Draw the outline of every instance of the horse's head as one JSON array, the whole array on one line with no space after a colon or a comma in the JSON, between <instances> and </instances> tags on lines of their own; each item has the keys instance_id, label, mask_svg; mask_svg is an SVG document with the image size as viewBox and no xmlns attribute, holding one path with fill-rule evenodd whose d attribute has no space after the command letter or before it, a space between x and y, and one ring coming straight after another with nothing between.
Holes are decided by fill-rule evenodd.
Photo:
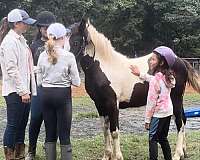
<instances>
[{"instance_id":1,"label":"horse's head","mask_svg":"<svg viewBox=\"0 0 200 160\"><path fill-rule=\"evenodd\" d=\"M85 18L82 18L81 22L76 24L72 25L71 29L72 31L72 35L70 39L70 42L71 52L73 52L76 58L78 65L82 57L87 55L91 57L92 57L93 61L97 60L100 61L112 61L112 58L114 49L111 44L110 40L107 38L101 33L97 31L95 27L91 24L89 20Z\"/></svg>"},{"instance_id":2,"label":"horse's head","mask_svg":"<svg viewBox=\"0 0 200 160\"><path fill-rule=\"evenodd\" d=\"M69 40L70 46L70 51L75 55L76 59L81 57L81 56L83 53L82 47L83 43L83 38L79 31L79 27L80 23L76 23L72 24L69 28L71 29L71 35Z\"/></svg>"},{"instance_id":3,"label":"horse's head","mask_svg":"<svg viewBox=\"0 0 200 160\"><path fill-rule=\"evenodd\" d=\"M69 40L70 46L70 50L74 55L75 56L79 71L80 71L80 61L84 54L85 46L84 38L83 37L82 33L79 28L80 28L80 26L81 22L77 23L72 24L69 28L71 29L71 35Z\"/></svg>"},{"instance_id":4,"label":"horse's head","mask_svg":"<svg viewBox=\"0 0 200 160\"><path fill-rule=\"evenodd\" d=\"M93 36L94 34L92 33L94 28L91 24L88 18L82 18L81 22L79 26L79 31L83 38L83 43L85 51L85 54L87 54L93 57L94 59L95 55L95 45L93 41L94 41Z\"/></svg>"},{"instance_id":5,"label":"horse's head","mask_svg":"<svg viewBox=\"0 0 200 160\"><path fill-rule=\"evenodd\" d=\"M92 47L94 48L94 44L92 42L90 35L88 31L90 24L89 20L85 18L82 18L81 22L77 23L74 24L70 26L72 33L71 37L70 38L70 44L71 52L73 52L77 59L81 57L86 53L90 54L89 53L84 51L87 50ZM94 50L93 53L91 54L94 54Z\"/></svg>"}]
</instances>

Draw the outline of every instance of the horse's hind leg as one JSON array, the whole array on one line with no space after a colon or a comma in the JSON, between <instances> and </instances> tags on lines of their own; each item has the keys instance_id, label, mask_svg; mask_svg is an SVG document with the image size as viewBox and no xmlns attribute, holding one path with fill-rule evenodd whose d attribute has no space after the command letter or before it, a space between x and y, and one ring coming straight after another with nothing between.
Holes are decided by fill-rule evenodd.
<instances>
[{"instance_id":1,"label":"horse's hind leg","mask_svg":"<svg viewBox=\"0 0 200 160\"><path fill-rule=\"evenodd\" d=\"M184 130L183 141L183 146L184 158L187 158L186 145L186 135Z\"/></svg>"},{"instance_id":2,"label":"horse's hind leg","mask_svg":"<svg viewBox=\"0 0 200 160\"><path fill-rule=\"evenodd\" d=\"M188 157L187 156L186 149L186 135L185 130L184 128L183 134L183 146L184 158ZM183 121L182 122L184 125L185 128L186 122L186 118L184 113L184 109L182 106L182 117Z\"/></svg>"},{"instance_id":3,"label":"horse's hind leg","mask_svg":"<svg viewBox=\"0 0 200 160\"><path fill-rule=\"evenodd\" d=\"M183 111L182 101L178 103L180 104L178 105L174 105L174 109L175 121L177 127L178 133L177 140L176 144L175 153L173 157L173 160L181 160L179 159L184 158L184 154L186 151L186 144L185 129L185 125L186 121ZM177 102L176 104L178 104Z\"/></svg>"},{"instance_id":4,"label":"horse's hind leg","mask_svg":"<svg viewBox=\"0 0 200 160\"><path fill-rule=\"evenodd\" d=\"M182 125L182 126L178 132L176 145L175 152L174 157L173 155L173 160L181 160L179 159L184 158L184 135L185 137L184 125Z\"/></svg>"},{"instance_id":5,"label":"horse's hind leg","mask_svg":"<svg viewBox=\"0 0 200 160\"><path fill-rule=\"evenodd\" d=\"M110 132L110 124L108 116L102 117L104 116L99 117L101 118L102 126L103 126L104 138L105 149L104 150L104 155L102 159L103 160L110 160L112 156L112 140Z\"/></svg>"}]
</instances>

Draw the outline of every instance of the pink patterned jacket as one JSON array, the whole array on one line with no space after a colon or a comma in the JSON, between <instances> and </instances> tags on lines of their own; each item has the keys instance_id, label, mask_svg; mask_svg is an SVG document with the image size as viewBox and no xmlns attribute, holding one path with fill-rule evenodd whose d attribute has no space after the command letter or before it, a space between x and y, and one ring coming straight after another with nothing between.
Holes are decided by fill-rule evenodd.
<instances>
[{"instance_id":1,"label":"pink patterned jacket","mask_svg":"<svg viewBox=\"0 0 200 160\"><path fill-rule=\"evenodd\" d=\"M173 107L172 102L170 96L171 88L175 87L175 80L173 76L172 79L170 83L167 83L165 79L165 76L160 72L156 73L155 76L152 76L148 74L142 74L141 73L140 78L144 80L149 81L149 89L148 93L146 109L145 118L145 123L150 123L152 117L163 118L168 116L173 115Z\"/></svg>"}]
</instances>

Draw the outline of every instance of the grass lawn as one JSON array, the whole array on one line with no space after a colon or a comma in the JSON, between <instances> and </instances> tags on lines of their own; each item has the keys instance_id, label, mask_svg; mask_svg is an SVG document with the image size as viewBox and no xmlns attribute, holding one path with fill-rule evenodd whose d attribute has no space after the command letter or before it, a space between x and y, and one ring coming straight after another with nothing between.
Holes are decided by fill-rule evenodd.
<instances>
[{"instance_id":1,"label":"grass lawn","mask_svg":"<svg viewBox=\"0 0 200 160\"><path fill-rule=\"evenodd\" d=\"M186 93L184 96L184 106L187 106L192 104L193 105L199 105L200 108L200 94L199 94L195 92L196 93Z\"/></svg>"},{"instance_id":2,"label":"grass lawn","mask_svg":"<svg viewBox=\"0 0 200 160\"><path fill-rule=\"evenodd\" d=\"M122 135L121 140L122 151L124 158L124 160L147 160L148 154L148 150L147 135L132 135L128 134L130 135ZM74 149L74 160L81 160L79 159L88 160L94 160L101 159L103 155L103 138L102 136L98 136L92 139L82 139L73 141ZM198 132L190 132L187 134L188 142L188 146L187 144L188 150L188 159L186 160L197 160L200 156L200 133ZM175 144L176 134L170 134L169 136L171 147L172 145L172 152L174 152ZM163 159L162 154L160 149L159 152L159 160Z\"/></svg>"},{"instance_id":3,"label":"grass lawn","mask_svg":"<svg viewBox=\"0 0 200 160\"><path fill-rule=\"evenodd\" d=\"M103 137L104 136L100 135L93 138L88 138L76 139L72 140L73 150L73 160L99 160L102 158L103 154ZM142 135L133 135L127 134L121 136L121 147L124 158L124 160L147 160L148 154L148 149L147 136L146 134ZM196 132L192 131L194 132L188 132L186 136L187 138L187 152L188 158L184 159L187 160L198 160L200 156L200 132ZM36 160L43 160L45 159L44 155L44 151L42 145L42 143L39 143L38 149L37 156ZM174 152L175 144L176 134L173 133L169 135L170 145L171 143L172 152ZM3 151L1 147L0 154L0 160L4 159L3 155ZM159 150L159 160L163 160L163 159L160 147ZM59 146L57 148L59 151Z\"/></svg>"}]
</instances>

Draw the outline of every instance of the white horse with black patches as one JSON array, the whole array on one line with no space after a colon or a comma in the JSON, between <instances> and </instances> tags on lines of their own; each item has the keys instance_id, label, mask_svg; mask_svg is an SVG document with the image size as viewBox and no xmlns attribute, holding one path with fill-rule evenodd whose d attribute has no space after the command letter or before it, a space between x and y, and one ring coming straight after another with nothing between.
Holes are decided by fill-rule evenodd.
<instances>
[{"instance_id":1,"label":"white horse with black patches","mask_svg":"<svg viewBox=\"0 0 200 160\"><path fill-rule=\"evenodd\" d=\"M130 69L130 65L137 65L142 73L147 73L149 69L148 64L148 59L152 56L149 54L140 58L128 58L115 50L108 39L103 34L98 32L89 22L82 20L81 25L77 24L72 27L72 35L70 39L70 44L72 51L78 59L85 74L85 87L87 92L95 104L102 121L103 127L105 144L103 160L123 160L123 156L120 147L119 113L120 108L136 107L143 106L146 104L148 89L148 82L142 81L131 73ZM173 160L178 160L185 155L186 149L185 131L184 128L186 121L183 108L183 96L186 84L188 81L196 91L200 94L200 85L198 81L199 76L187 61L177 58L173 68L176 75L176 86L171 92L171 98L173 103L175 120L178 132L178 136L176 148ZM75 40L78 35L79 42ZM78 43L81 45L74 45Z\"/></svg>"}]
</instances>

